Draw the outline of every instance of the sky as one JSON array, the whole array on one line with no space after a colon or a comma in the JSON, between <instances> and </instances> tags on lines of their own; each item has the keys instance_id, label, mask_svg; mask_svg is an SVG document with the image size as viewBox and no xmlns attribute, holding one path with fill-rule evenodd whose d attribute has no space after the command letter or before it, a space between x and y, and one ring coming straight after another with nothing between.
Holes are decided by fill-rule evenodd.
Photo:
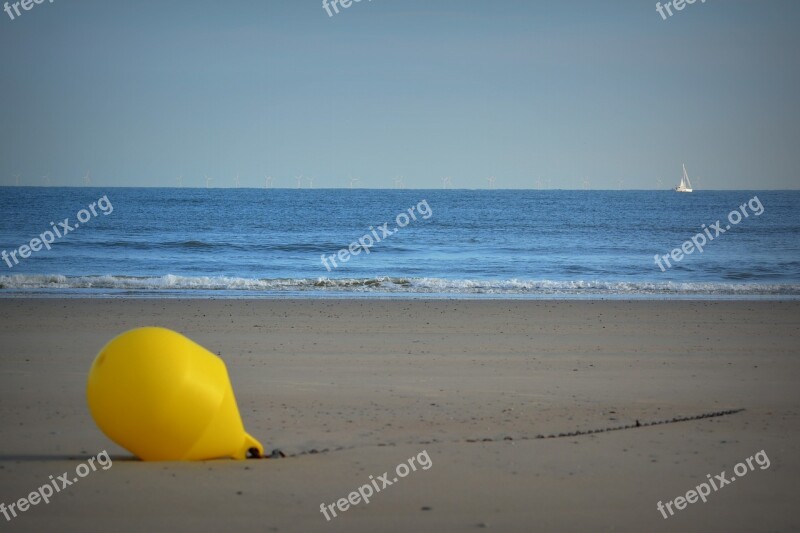
<instances>
[{"instance_id":1,"label":"sky","mask_svg":"<svg viewBox=\"0 0 800 533\"><path fill-rule=\"evenodd\" d=\"M16 16L0 13L0 185L49 185L80 185L88 171L94 186L175 186L180 175L185 186L223 186L263 187L268 174L276 187L310 186L346 188L354 177L358 187L391 188L399 175L407 188L441 188L443 178L450 175L453 188L486 188L491 175L497 188L650 189L676 186L683 162L698 189L797 189L800 184L800 3L795 0L698 0L664 20L650 0L504 0L363 0L329 17L320 0L80 0L47 0Z\"/></svg>"}]
</instances>

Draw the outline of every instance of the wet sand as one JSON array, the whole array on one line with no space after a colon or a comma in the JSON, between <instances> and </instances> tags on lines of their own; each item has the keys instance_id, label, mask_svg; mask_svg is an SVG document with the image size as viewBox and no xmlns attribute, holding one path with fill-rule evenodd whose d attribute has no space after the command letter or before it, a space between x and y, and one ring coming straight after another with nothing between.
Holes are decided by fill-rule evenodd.
<instances>
[{"instance_id":1,"label":"wet sand","mask_svg":"<svg viewBox=\"0 0 800 533\"><path fill-rule=\"evenodd\" d=\"M6 522L9 531L83 530L88 531L472 531L588 531L787 531L800 529L795 492L800 473L800 302L281 300L157 300L1 299L0 304L0 502L11 503L105 449L115 462ZM141 463L110 441L95 427L85 403L85 378L96 353L110 339L129 328L158 324L181 332L225 358L247 430L270 450L282 449L287 459L184 463ZM758 468L665 520L655 505L682 495L712 477L763 450L770 459L769 469ZM414 472L327 522L320 510L386 472L426 450L433 466ZM635 425L737 409L745 411L722 416L640 427Z\"/></svg>"}]
</instances>

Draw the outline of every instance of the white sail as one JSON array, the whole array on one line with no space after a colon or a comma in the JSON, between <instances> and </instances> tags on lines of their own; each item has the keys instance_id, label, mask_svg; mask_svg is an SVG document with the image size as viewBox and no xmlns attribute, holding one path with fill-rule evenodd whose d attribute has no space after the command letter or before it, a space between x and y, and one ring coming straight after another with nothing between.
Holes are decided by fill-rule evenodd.
<instances>
[{"instance_id":1,"label":"white sail","mask_svg":"<svg viewBox=\"0 0 800 533\"><path fill-rule=\"evenodd\" d=\"M683 174L680 181L679 185L674 189L677 192L683 192L692 193L693 189L690 181L684 163L683 166Z\"/></svg>"}]
</instances>

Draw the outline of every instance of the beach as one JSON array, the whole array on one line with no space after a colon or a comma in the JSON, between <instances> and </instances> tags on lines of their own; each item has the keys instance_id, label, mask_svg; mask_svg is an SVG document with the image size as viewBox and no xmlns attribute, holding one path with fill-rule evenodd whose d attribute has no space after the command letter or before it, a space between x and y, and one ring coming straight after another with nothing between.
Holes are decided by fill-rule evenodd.
<instances>
[{"instance_id":1,"label":"beach","mask_svg":"<svg viewBox=\"0 0 800 533\"><path fill-rule=\"evenodd\" d=\"M0 360L0 501L9 504L106 449L113 462L9 520L0 518L7 531L46 531L64 524L83 531L470 531L587 531L788 531L800 528L795 506L800 464L800 414L797 385L800 374L800 301L559 300L241 299L9 299L0 299L3 354ZM221 460L190 463L143 463L107 439L94 424L85 402L86 376L95 355L111 338L133 327L158 325L179 331L225 359L246 429L271 452L279 448L287 457L279 459ZM349 494L424 451L430 459L429 469L417 469L374 494L328 520L319 508ZM731 477L735 466L763 451L770 466L755 465L746 475L664 519L656 504L680 497L720 471Z\"/></svg>"},{"instance_id":2,"label":"beach","mask_svg":"<svg viewBox=\"0 0 800 533\"><path fill-rule=\"evenodd\" d=\"M82 2L4 1L0 22L0 101L6 102L0 146L0 529L15 532L303 532L800 532L796 493L800 475L800 151L796 149L800 119L799 2L683 2L463 2L326 0L315 2Z\"/></svg>"}]
</instances>

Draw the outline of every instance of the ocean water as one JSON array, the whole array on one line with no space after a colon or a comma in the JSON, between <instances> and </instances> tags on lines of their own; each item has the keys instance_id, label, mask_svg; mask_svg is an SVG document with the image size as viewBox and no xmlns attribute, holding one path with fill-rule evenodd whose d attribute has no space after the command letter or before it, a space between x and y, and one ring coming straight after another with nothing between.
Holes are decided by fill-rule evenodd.
<instances>
[{"instance_id":1,"label":"ocean water","mask_svg":"<svg viewBox=\"0 0 800 533\"><path fill-rule=\"evenodd\" d=\"M335 297L678 298L800 298L800 191L699 191L691 194L657 191L269 189L38 188L0 188L0 251L8 253L0 263L0 297L39 296L194 297ZM661 270L653 256L666 255L699 233L706 235L704 250L689 254ZM19 248L51 230L54 243L23 258ZM743 205L748 215L732 225L727 215ZM710 240L704 230L719 220L723 233ZM354 255L329 258L352 245ZM378 228L386 223L392 234L386 235ZM320 258L325 253L330 272Z\"/></svg>"}]
</instances>

